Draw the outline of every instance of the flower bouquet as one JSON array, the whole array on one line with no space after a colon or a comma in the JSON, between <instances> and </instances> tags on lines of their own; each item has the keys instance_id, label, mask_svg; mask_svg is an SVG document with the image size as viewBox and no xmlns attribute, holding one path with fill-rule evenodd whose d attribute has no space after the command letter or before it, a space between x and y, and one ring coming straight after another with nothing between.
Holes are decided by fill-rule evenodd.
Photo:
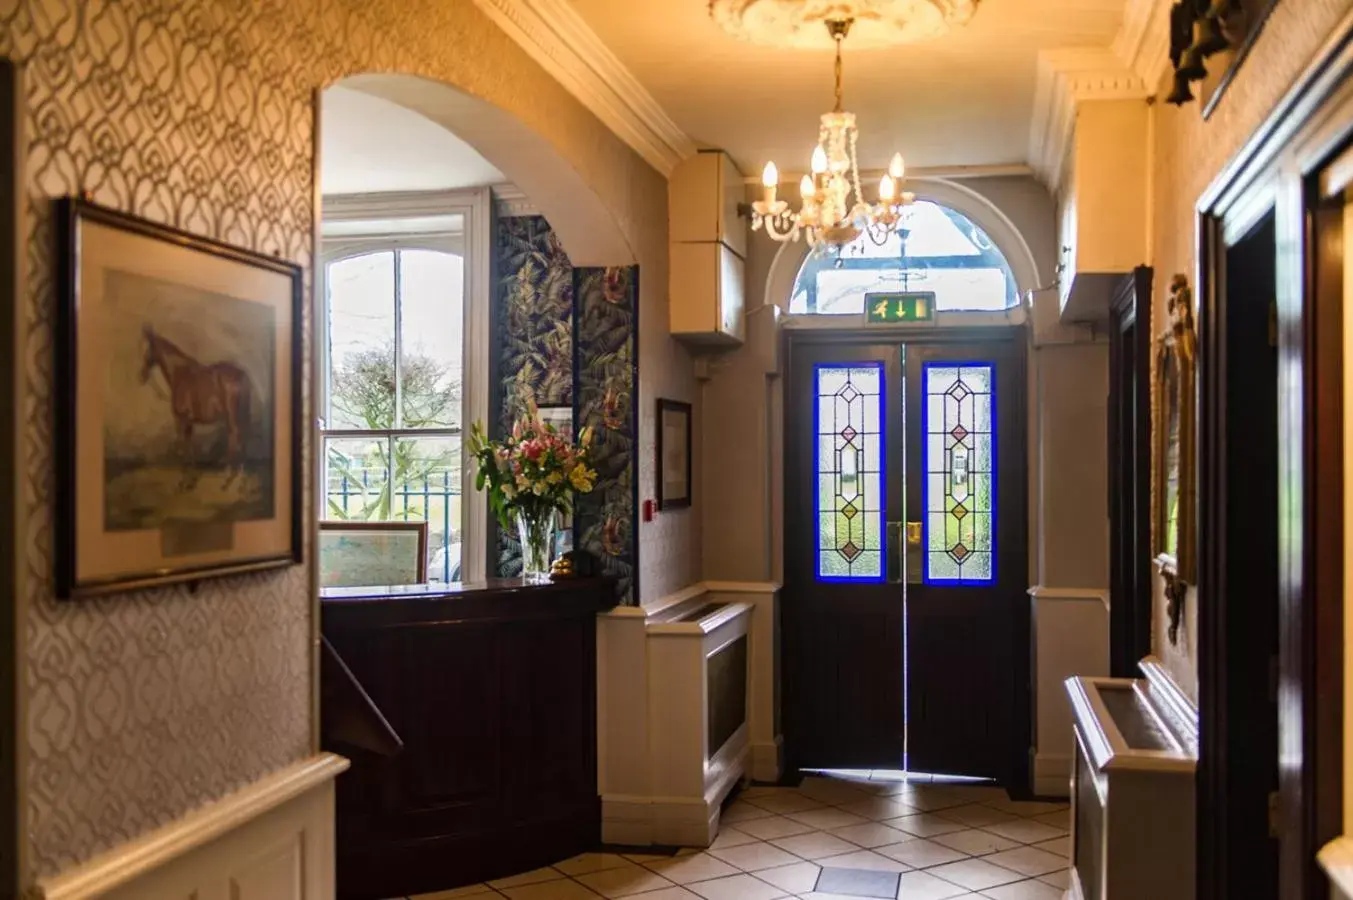
<instances>
[{"instance_id":1,"label":"flower bouquet","mask_svg":"<svg viewBox=\"0 0 1353 900\"><path fill-rule=\"evenodd\" d=\"M522 418L516 422L510 435L499 441L489 440L481 422L472 425L467 448L478 464L476 487L487 492L491 509L504 529L516 527L521 541L524 579L548 578L557 515L572 513L574 493L589 493L593 488L597 473L587 465L592 433L590 428L584 428L575 443L568 440L551 425L542 421L533 403Z\"/></svg>"}]
</instances>

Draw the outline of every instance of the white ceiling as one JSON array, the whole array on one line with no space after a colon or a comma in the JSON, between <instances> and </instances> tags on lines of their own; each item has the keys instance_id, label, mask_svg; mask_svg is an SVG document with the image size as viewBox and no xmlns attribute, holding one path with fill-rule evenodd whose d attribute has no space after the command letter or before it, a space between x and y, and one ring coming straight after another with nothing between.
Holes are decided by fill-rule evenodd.
<instances>
[{"instance_id":1,"label":"white ceiling","mask_svg":"<svg viewBox=\"0 0 1353 900\"><path fill-rule=\"evenodd\" d=\"M454 134L420 114L388 100L338 85L326 89L322 94L320 191L325 195L410 191L449 190L507 182L502 172Z\"/></svg>"},{"instance_id":2,"label":"white ceiling","mask_svg":"<svg viewBox=\"0 0 1353 900\"><path fill-rule=\"evenodd\" d=\"M853 49L847 38L844 55L845 108L857 114L860 130L859 158L862 169L883 168L894 150L902 152L910 168L1026 164L1039 50L1058 48L1109 47L1122 21L1125 0L982 0L971 22L938 39L883 49ZM767 159L775 159L782 172L803 172L817 136L817 118L832 106L832 54L825 31L821 50L795 50L751 45L728 36L709 19L706 0L664 0L663 4L623 0L572 0L572 7L685 133L699 145L727 149L745 174L756 174Z\"/></svg>"}]
</instances>

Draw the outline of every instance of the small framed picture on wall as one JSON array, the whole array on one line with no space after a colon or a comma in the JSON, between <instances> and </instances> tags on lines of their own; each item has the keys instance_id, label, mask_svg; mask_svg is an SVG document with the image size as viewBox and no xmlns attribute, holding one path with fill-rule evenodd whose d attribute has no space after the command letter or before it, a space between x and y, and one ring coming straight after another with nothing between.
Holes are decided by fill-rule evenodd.
<instances>
[{"instance_id":1,"label":"small framed picture on wall","mask_svg":"<svg viewBox=\"0 0 1353 900\"><path fill-rule=\"evenodd\" d=\"M692 470L691 404L660 398L657 402L657 505L659 509L685 508L691 506Z\"/></svg>"}]
</instances>

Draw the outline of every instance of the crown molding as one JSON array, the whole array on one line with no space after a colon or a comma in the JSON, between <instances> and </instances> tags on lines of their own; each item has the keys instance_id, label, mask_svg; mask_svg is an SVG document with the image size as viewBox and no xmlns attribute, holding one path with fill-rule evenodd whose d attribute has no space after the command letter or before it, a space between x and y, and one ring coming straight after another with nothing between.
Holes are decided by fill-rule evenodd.
<instances>
[{"instance_id":1,"label":"crown molding","mask_svg":"<svg viewBox=\"0 0 1353 900\"><path fill-rule=\"evenodd\" d=\"M516 185L506 183L492 186L492 191L496 214L500 217L522 217L540 215L539 211L534 204Z\"/></svg>"},{"instance_id":2,"label":"crown molding","mask_svg":"<svg viewBox=\"0 0 1353 900\"><path fill-rule=\"evenodd\" d=\"M933 179L938 178L958 180L997 177L1023 177L1035 174L1033 167L1023 163L1006 164L968 165L921 167L907 166L905 179ZM807 170L799 171L781 171L779 183L782 189L795 188ZM861 182L876 182L886 173L886 169L861 169L860 174ZM761 185L761 175L744 176L744 182L748 185Z\"/></svg>"},{"instance_id":3,"label":"crown molding","mask_svg":"<svg viewBox=\"0 0 1353 900\"><path fill-rule=\"evenodd\" d=\"M1153 93L1147 81L1126 65L1114 50L1109 48L1046 49L1038 54L1034 105L1030 128L1029 161L1039 179L1052 190L1058 190L1074 131L1076 106L1082 102L1100 100L1145 99Z\"/></svg>"},{"instance_id":4,"label":"crown molding","mask_svg":"<svg viewBox=\"0 0 1353 900\"><path fill-rule=\"evenodd\" d=\"M695 153L695 143L684 133L566 0L474 0L477 6L584 105L659 172L668 177L679 162Z\"/></svg>"},{"instance_id":5,"label":"crown molding","mask_svg":"<svg viewBox=\"0 0 1353 900\"><path fill-rule=\"evenodd\" d=\"M1114 53L1126 67L1136 73L1153 92L1158 89L1169 65L1169 13L1173 0L1128 0L1125 6L1123 22L1111 46Z\"/></svg>"}]
</instances>

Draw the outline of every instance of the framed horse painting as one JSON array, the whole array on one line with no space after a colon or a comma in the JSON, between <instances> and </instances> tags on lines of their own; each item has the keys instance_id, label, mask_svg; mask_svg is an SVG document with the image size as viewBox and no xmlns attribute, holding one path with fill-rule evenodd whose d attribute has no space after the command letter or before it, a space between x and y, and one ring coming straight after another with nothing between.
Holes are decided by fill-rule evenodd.
<instances>
[{"instance_id":1,"label":"framed horse painting","mask_svg":"<svg viewBox=\"0 0 1353 900\"><path fill-rule=\"evenodd\" d=\"M57 334L57 594L69 598L296 564L302 553L301 367L302 273L297 265L179 231L75 198L58 200L61 288Z\"/></svg>"}]
</instances>

